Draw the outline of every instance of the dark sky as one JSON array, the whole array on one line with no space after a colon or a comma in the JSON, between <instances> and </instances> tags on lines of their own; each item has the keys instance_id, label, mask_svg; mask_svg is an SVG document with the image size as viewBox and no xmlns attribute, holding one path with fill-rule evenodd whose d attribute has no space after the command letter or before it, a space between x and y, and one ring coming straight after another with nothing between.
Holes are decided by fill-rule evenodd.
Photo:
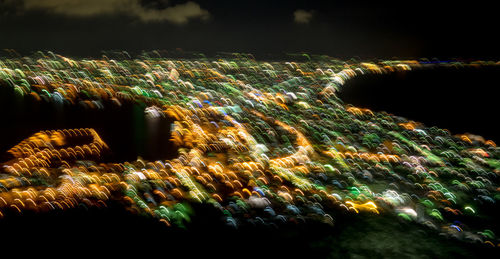
<instances>
[{"instance_id":1,"label":"dark sky","mask_svg":"<svg viewBox=\"0 0 500 259\"><path fill-rule=\"evenodd\" d=\"M358 57L367 58L418 57L499 59L500 55L497 38L499 24L496 9L486 1L390 1L302 1L282 0L274 1L220 0L193 0L189 1L173 0L0 0L0 49L10 48L27 55L36 50L51 50L68 56L99 56L102 50L125 50L133 53L142 50L164 49L168 50L179 48L190 51L198 51L210 54L218 51L231 52L249 52L257 55L303 52L328 55L341 58Z\"/></svg>"}]
</instances>

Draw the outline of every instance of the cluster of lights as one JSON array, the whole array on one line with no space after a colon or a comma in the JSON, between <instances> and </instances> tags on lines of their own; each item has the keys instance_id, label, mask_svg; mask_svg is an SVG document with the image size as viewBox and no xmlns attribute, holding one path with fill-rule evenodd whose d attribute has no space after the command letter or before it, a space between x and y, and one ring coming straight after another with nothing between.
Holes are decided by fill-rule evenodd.
<instances>
[{"instance_id":1,"label":"cluster of lights","mask_svg":"<svg viewBox=\"0 0 500 259\"><path fill-rule=\"evenodd\" d=\"M69 129L40 132L23 141L8 151L15 159L3 163L3 171L0 175L0 217L31 210L38 211L71 209L80 206L105 206L109 200L121 202L133 211L154 217L168 225L183 226L193 213L190 203L208 203L219 209L228 225L255 224L275 225L316 219L334 225L336 213L366 213L381 214L393 213L404 219L437 229L450 236L497 246L499 242L494 233L485 226L479 229L468 227L467 221L482 218L482 211L495 206L500 199L500 152L493 141L473 135L452 135L446 130L424 125L384 113L344 104L335 94L347 80L361 74L403 71L434 66L461 66L498 65L484 62L430 64L413 60L402 61L346 62L324 57L319 57L300 62L262 62L240 54L224 59L172 59L162 58L77 60L50 53L39 56L0 60L0 85L14 89L16 94L41 102L52 102L62 105L79 105L92 109L106 109L109 105L119 106L127 101L147 104L146 114L153 117L168 116L174 120L170 138L178 149L179 157L168 160L149 161L141 160L119 163L100 163L99 158L107 146L93 129Z\"/></svg>"}]
</instances>

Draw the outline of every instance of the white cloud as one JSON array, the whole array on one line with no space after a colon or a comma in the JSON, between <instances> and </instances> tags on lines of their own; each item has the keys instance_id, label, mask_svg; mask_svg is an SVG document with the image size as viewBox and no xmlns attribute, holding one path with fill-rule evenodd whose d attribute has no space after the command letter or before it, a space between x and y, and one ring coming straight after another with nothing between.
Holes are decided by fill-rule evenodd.
<instances>
[{"instance_id":1,"label":"white cloud","mask_svg":"<svg viewBox=\"0 0 500 259\"><path fill-rule=\"evenodd\" d=\"M117 14L123 14L135 17L144 22L155 22L166 21L177 24L184 24L193 19L208 19L210 15L208 11L201 8L199 4L191 1L162 9L156 9L146 8L140 5L139 0L108 0L106 1L98 0L24 0L24 8L27 10L43 10L51 13L68 16L87 17L91 16Z\"/></svg>"},{"instance_id":2,"label":"white cloud","mask_svg":"<svg viewBox=\"0 0 500 259\"><path fill-rule=\"evenodd\" d=\"M313 12L300 9L299 9L294 12L294 20L296 23L300 23L305 24L309 23L313 17Z\"/></svg>"}]
</instances>

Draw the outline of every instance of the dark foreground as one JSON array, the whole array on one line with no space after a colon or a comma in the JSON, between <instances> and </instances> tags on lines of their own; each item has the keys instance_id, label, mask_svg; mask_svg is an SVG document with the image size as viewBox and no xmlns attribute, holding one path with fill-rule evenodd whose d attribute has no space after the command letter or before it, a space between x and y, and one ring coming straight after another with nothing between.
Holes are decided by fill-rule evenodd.
<instances>
[{"instance_id":1,"label":"dark foreground","mask_svg":"<svg viewBox=\"0 0 500 259\"><path fill-rule=\"evenodd\" d=\"M106 256L130 256L172 258L170 257L199 258L441 258L445 257L466 258L476 258L491 255L497 250L480 244L475 245L444 237L433 231L388 215L382 217L368 214L360 215L350 215L339 219L334 227L325 224L315 223L293 225L249 227L235 229L225 226L214 209L201 205L195 208L197 213L186 229L170 228L148 217L132 214L117 206L112 205L106 209L76 209L71 211L53 212L47 214L25 215L0 221L2 252L9 251L18 256L38 256L59 258L77 256L100 258Z\"/></svg>"}]
</instances>

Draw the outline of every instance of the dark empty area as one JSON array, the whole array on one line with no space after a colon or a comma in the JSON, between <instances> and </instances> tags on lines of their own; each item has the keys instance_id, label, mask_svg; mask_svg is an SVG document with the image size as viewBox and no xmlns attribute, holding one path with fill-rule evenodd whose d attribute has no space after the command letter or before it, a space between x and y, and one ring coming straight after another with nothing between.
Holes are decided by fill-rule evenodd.
<instances>
[{"instance_id":1,"label":"dark empty area","mask_svg":"<svg viewBox=\"0 0 500 259\"><path fill-rule=\"evenodd\" d=\"M499 77L500 71L500 66L484 66L482 67L439 67L419 69L411 71L386 74L366 74L350 80L343 86L339 96L344 102L360 107L367 108L377 111L383 111L412 120L421 122L430 127L434 126L449 129L452 134L470 133L482 136L487 139L491 139L496 142L500 141L500 133L497 126L500 85Z\"/></svg>"},{"instance_id":2,"label":"dark empty area","mask_svg":"<svg viewBox=\"0 0 500 259\"><path fill-rule=\"evenodd\" d=\"M149 160L170 159L176 156L176 149L170 139L170 127L173 120L169 118L163 117L152 119L146 117L143 105L132 103L122 103L121 107L108 103L104 103L104 109L89 109L79 104L73 105L35 100L29 96L21 96L15 93L10 87L0 86L0 117L1 123L0 132L3 140L0 142L1 162L9 158L6 151L24 139L29 137L35 133L44 130L49 130L79 128L94 128L110 148L110 152L106 153L103 162L121 162L134 160L139 156Z\"/></svg>"},{"instance_id":3,"label":"dark empty area","mask_svg":"<svg viewBox=\"0 0 500 259\"><path fill-rule=\"evenodd\" d=\"M65 258L70 255L90 256L100 258L106 256L119 257L142 256L146 257L153 256L191 258L195 257L204 258L363 258L439 258L447 256L466 258L488 254L493 250L480 244L470 244L439 236L437 232L397 218L393 215L379 216L365 214L361 215L347 214L336 216L336 225L332 226L317 222L294 224L290 223L278 226L248 226L235 229L225 225L220 211L209 205L193 204L195 213L187 225L187 229L166 226L149 216L131 214L119 203L109 203L108 208L81 208L64 211L54 211L42 214L25 214L6 218L0 221L2 252L11 252L11 254L36 255L47 253L56 258Z\"/></svg>"}]
</instances>

